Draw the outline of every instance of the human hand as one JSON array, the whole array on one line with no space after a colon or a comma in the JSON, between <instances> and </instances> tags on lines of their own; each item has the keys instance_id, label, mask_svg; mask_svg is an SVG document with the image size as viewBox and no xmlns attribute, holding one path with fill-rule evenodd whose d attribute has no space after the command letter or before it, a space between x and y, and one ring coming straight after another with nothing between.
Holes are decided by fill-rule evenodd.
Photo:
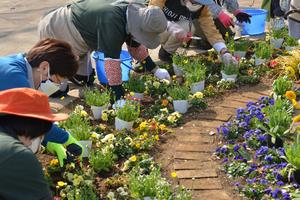
<instances>
[{"instance_id":1,"label":"human hand","mask_svg":"<svg viewBox=\"0 0 300 200\"><path fill-rule=\"evenodd\" d=\"M222 24L223 24L225 28L228 28L230 26L234 27L233 19L228 15L222 11L221 11L219 15L218 14L218 18Z\"/></svg>"},{"instance_id":2,"label":"human hand","mask_svg":"<svg viewBox=\"0 0 300 200\"><path fill-rule=\"evenodd\" d=\"M154 73L154 77L155 76L159 79L167 79L165 80L171 81L171 78L167 70L162 68L158 68Z\"/></svg>"}]
</instances>

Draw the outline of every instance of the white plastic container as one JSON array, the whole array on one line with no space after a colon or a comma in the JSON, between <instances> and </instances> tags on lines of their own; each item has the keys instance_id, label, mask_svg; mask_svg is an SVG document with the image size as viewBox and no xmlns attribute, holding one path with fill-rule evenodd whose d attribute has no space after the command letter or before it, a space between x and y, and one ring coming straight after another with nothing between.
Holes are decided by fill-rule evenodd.
<instances>
[{"instance_id":1,"label":"white plastic container","mask_svg":"<svg viewBox=\"0 0 300 200\"><path fill-rule=\"evenodd\" d=\"M264 64L266 61L266 59L259 58L255 58L255 66L258 66Z\"/></svg>"},{"instance_id":2,"label":"white plastic container","mask_svg":"<svg viewBox=\"0 0 300 200\"><path fill-rule=\"evenodd\" d=\"M133 97L141 100L142 99L144 98L144 93L140 93L134 92L134 96Z\"/></svg>"},{"instance_id":3,"label":"white plastic container","mask_svg":"<svg viewBox=\"0 0 300 200\"><path fill-rule=\"evenodd\" d=\"M134 122L132 121L133 122L128 122L120 119L116 117L115 120L115 126L116 130L124 130L122 129L130 130L132 129Z\"/></svg>"},{"instance_id":4,"label":"white plastic container","mask_svg":"<svg viewBox=\"0 0 300 200\"><path fill-rule=\"evenodd\" d=\"M183 69L178 66L174 64L172 64L173 66L173 70L176 76L183 76Z\"/></svg>"},{"instance_id":5,"label":"white plastic container","mask_svg":"<svg viewBox=\"0 0 300 200\"><path fill-rule=\"evenodd\" d=\"M274 45L274 48L281 48L284 41L284 38L282 38L276 39L272 38L270 39L270 43L273 47Z\"/></svg>"},{"instance_id":6,"label":"white plastic container","mask_svg":"<svg viewBox=\"0 0 300 200\"><path fill-rule=\"evenodd\" d=\"M205 85L205 81L204 80L196 83L193 83L191 86L191 91L194 95L196 92L200 92L204 90Z\"/></svg>"},{"instance_id":7,"label":"white plastic container","mask_svg":"<svg viewBox=\"0 0 300 200\"><path fill-rule=\"evenodd\" d=\"M228 81L232 81L236 82L237 76L237 74L228 75L223 72L225 71L221 71L222 77L223 80Z\"/></svg>"},{"instance_id":8,"label":"white plastic container","mask_svg":"<svg viewBox=\"0 0 300 200\"><path fill-rule=\"evenodd\" d=\"M98 120L100 119L102 115L102 111L108 108L108 105L103 105L105 106L91 106L92 114L93 112L94 119Z\"/></svg>"},{"instance_id":9,"label":"white plastic container","mask_svg":"<svg viewBox=\"0 0 300 200\"><path fill-rule=\"evenodd\" d=\"M188 105L188 100L173 100L173 102L174 110L182 114L186 113L188 109L189 103Z\"/></svg>"},{"instance_id":10,"label":"white plastic container","mask_svg":"<svg viewBox=\"0 0 300 200\"><path fill-rule=\"evenodd\" d=\"M82 157L87 157L89 156L90 150L92 147L92 141L90 140L80 140L79 142L83 147L83 152Z\"/></svg>"},{"instance_id":11,"label":"white plastic container","mask_svg":"<svg viewBox=\"0 0 300 200\"><path fill-rule=\"evenodd\" d=\"M246 54L246 51L235 51L234 54L235 57L241 58L245 58Z\"/></svg>"}]
</instances>

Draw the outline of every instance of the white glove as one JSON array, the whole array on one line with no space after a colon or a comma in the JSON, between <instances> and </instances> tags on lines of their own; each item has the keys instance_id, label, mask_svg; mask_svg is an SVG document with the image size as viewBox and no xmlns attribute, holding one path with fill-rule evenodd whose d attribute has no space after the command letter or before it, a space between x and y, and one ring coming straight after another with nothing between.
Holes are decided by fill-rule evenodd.
<instances>
[{"instance_id":1,"label":"white glove","mask_svg":"<svg viewBox=\"0 0 300 200\"><path fill-rule=\"evenodd\" d=\"M234 57L229 53L225 53L221 56L222 62L226 65L233 64L238 65L238 61L234 58L236 57Z\"/></svg>"},{"instance_id":2,"label":"white glove","mask_svg":"<svg viewBox=\"0 0 300 200\"><path fill-rule=\"evenodd\" d=\"M162 68L158 68L154 73L154 76L157 77L157 78L162 80L163 79L167 79L165 80L171 81L171 78L167 70Z\"/></svg>"},{"instance_id":3,"label":"white glove","mask_svg":"<svg viewBox=\"0 0 300 200\"><path fill-rule=\"evenodd\" d=\"M193 35L191 33L186 31L179 25L174 22L172 22L168 21L167 27L167 31L174 37L181 42L187 42L192 38L189 38Z\"/></svg>"}]
</instances>

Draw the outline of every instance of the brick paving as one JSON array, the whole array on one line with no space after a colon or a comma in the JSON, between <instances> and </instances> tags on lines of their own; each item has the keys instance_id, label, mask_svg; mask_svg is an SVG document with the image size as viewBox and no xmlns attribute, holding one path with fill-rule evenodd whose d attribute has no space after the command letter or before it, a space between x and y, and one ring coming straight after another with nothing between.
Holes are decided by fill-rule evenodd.
<instances>
[{"instance_id":1,"label":"brick paving","mask_svg":"<svg viewBox=\"0 0 300 200\"><path fill-rule=\"evenodd\" d=\"M236 93L224 98L222 101L217 103L217 106L211 104L208 109L202 112L205 114L200 115L199 120L190 121L180 128L175 129L175 135L176 139L172 146L176 146L172 156L173 159L168 171L175 171L179 180L179 183L192 190L193 195L193 199L198 200L198 199L209 200L229 200L234 199L227 192L222 184L219 175L218 177L219 166L216 161L212 159L212 155L216 147L216 135L209 134L213 131L215 132L217 127L234 116L235 110L240 107L245 107L247 101L256 101L261 95L269 95L270 91L268 87L261 87L258 85L253 88L249 91ZM214 113L218 113L222 111L224 116L231 116L221 119ZM206 116L212 116L208 121Z\"/></svg>"}]
</instances>

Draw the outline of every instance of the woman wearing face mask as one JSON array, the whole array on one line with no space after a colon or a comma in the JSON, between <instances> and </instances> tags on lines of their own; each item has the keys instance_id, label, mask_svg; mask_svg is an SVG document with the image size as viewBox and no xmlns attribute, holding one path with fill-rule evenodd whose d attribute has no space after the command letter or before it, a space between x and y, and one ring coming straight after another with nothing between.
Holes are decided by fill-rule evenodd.
<instances>
[{"instance_id":1,"label":"woman wearing face mask","mask_svg":"<svg viewBox=\"0 0 300 200\"><path fill-rule=\"evenodd\" d=\"M25 54L17 54L4 57L0 57L0 91L15 88L25 87L37 89L49 95L53 94L54 92L58 90L60 84L64 79L72 77L77 71L78 67L77 58L73 53L69 44L65 42L53 39L44 39L39 42ZM70 134L54 125L46 135L43 143L50 152L57 154L61 167L64 161L67 157L66 150L64 146L70 149L70 153L77 156L81 154L82 150L81 146L79 144Z\"/></svg>"},{"instance_id":2,"label":"woman wearing face mask","mask_svg":"<svg viewBox=\"0 0 300 200\"><path fill-rule=\"evenodd\" d=\"M15 200L51 200L53 199L47 183L44 177L41 165L34 154L38 151L42 140L46 132L50 130L52 126L52 122L64 120L68 117L64 114L52 114L47 96L41 92L30 88L17 88L6 90L0 92L0 181L0 199Z\"/></svg>"}]
</instances>

